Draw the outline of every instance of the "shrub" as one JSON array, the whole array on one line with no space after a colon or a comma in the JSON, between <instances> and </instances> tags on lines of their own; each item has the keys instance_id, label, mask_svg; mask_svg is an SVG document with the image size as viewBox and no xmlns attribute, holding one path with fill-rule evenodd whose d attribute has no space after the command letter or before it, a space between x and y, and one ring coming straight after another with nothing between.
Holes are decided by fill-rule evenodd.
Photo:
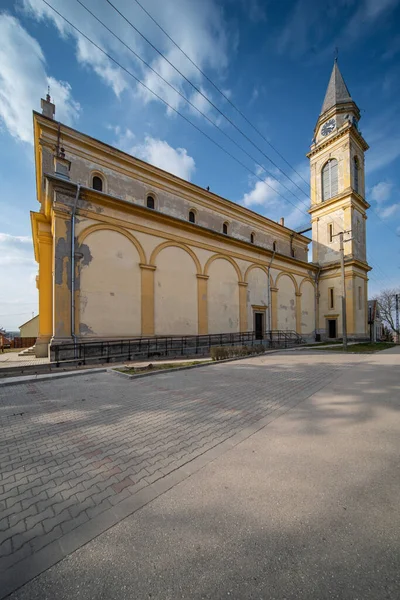
<instances>
[{"instance_id":1,"label":"shrub","mask_svg":"<svg viewBox=\"0 0 400 600\"><path fill-rule=\"evenodd\" d=\"M212 360L216 361L231 358L243 356L247 356L255 354L259 354L265 352L265 347L261 344L257 344L252 346L214 346L210 348L210 353Z\"/></svg>"}]
</instances>

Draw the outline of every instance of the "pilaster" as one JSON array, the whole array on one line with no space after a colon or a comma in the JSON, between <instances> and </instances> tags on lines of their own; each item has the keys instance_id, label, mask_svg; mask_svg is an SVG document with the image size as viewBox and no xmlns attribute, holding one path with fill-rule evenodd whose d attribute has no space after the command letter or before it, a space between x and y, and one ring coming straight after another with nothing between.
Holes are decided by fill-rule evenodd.
<instances>
[{"instance_id":1,"label":"pilaster","mask_svg":"<svg viewBox=\"0 0 400 600\"><path fill-rule=\"evenodd\" d=\"M240 332L246 332L248 327L247 320L248 320L247 315L247 290L248 282L238 282L239 288L239 328Z\"/></svg>"},{"instance_id":2,"label":"pilaster","mask_svg":"<svg viewBox=\"0 0 400 600\"><path fill-rule=\"evenodd\" d=\"M295 292L296 298L296 332L301 335L301 299L302 293L300 292Z\"/></svg>"},{"instance_id":3,"label":"pilaster","mask_svg":"<svg viewBox=\"0 0 400 600\"><path fill-rule=\"evenodd\" d=\"M197 274L198 307L198 335L208 334L208 283L209 275Z\"/></svg>"},{"instance_id":4,"label":"pilaster","mask_svg":"<svg viewBox=\"0 0 400 600\"><path fill-rule=\"evenodd\" d=\"M48 357L48 348L53 332L53 321L52 317L53 313L52 274L53 239L51 231L51 223L43 220L37 221L37 234L39 267L39 274L37 280L37 285L39 293L39 334L35 346L35 351L36 357Z\"/></svg>"},{"instance_id":5,"label":"pilaster","mask_svg":"<svg viewBox=\"0 0 400 600\"><path fill-rule=\"evenodd\" d=\"M156 266L147 264L141 264L140 265L141 271L141 322L142 336L152 336L155 332L155 327L154 308L155 304L154 299L154 271L156 270Z\"/></svg>"},{"instance_id":6,"label":"pilaster","mask_svg":"<svg viewBox=\"0 0 400 600\"><path fill-rule=\"evenodd\" d=\"M278 288L276 287L272 287L270 288L271 298L271 329L274 330L278 329L277 325L278 321L277 304L277 300Z\"/></svg>"}]
</instances>

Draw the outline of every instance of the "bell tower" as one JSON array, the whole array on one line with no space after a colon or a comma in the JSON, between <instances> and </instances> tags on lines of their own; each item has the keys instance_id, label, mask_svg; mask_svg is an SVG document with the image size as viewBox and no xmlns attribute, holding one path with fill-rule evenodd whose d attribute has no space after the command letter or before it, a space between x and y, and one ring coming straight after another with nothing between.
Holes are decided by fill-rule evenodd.
<instances>
[{"instance_id":1,"label":"bell tower","mask_svg":"<svg viewBox=\"0 0 400 600\"><path fill-rule=\"evenodd\" d=\"M319 303L319 327L321 336L333 338L342 336L341 298L342 294L340 275L340 252L339 233L343 231L346 288L347 330L349 337L360 338L367 336L367 274L370 269L367 263L366 250L366 210L370 207L365 198L365 171L364 154L368 146L359 129L360 110L352 98L335 60L321 111L314 130L314 135L309 153L311 178L311 204L310 211L312 224L313 262L320 266Z\"/></svg>"}]
</instances>

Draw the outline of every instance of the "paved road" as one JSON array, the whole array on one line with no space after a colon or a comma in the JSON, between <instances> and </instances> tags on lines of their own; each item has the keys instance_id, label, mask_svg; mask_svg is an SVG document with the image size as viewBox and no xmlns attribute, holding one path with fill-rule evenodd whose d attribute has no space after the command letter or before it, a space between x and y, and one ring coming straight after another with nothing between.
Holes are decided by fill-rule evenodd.
<instances>
[{"instance_id":1,"label":"paved road","mask_svg":"<svg viewBox=\"0 0 400 600\"><path fill-rule=\"evenodd\" d=\"M140 494L166 478L212 448L223 448L228 438L256 430L259 423L291 411L249 439L57 565L15 594L14 599L121 598L223 598L230 592L236 598L395 598L393 579L398 541L394 536L393 487L399 484L391 475L394 464L393 446L399 431L399 354L389 353L367 357L309 353L263 357L129 382L110 374L3 389L1 416L5 425L2 440L3 489L1 566L7 574L26 570L44 550L79 532L102 518L108 524L108 515ZM367 575L373 561L381 576L377 578L379 594L340 593L340 585L350 586L341 572L332 573L328 563L335 531L345 545L350 566L361 551ZM354 530L371 526L375 538L382 540L381 554L358 547ZM308 579L322 568L341 584L331 587L338 595L329 595L330 582L320 575L315 590ZM304 583L309 595L293 595L290 585ZM356 505L360 512L354 522L342 516ZM282 553L287 590L282 594L280 562ZM326 531L315 537L315 530L326 521ZM340 543L335 539L335 557L340 556ZM306 560L315 564L311 574ZM348 489L354 489L356 503Z\"/></svg>"}]
</instances>

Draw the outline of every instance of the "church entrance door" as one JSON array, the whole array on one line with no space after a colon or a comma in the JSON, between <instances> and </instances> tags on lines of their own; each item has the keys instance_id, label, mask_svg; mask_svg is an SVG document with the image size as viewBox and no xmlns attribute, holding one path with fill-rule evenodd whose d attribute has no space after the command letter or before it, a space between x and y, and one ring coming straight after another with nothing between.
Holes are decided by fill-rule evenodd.
<instances>
[{"instance_id":1,"label":"church entrance door","mask_svg":"<svg viewBox=\"0 0 400 600\"><path fill-rule=\"evenodd\" d=\"M328 319L328 337L331 338L336 338L337 336L337 320L335 319Z\"/></svg>"},{"instance_id":2,"label":"church entrance door","mask_svg":"<svg viewBox=\"0 0 400 600\"><path fill-rule=\"evenodd\" d=\"M260 312L255 312L254 315L254 321L255 339L258 340L263 339L264 335L264 329L265 331L264 324L264 313Z\"/></svg>"}]
</instances>

